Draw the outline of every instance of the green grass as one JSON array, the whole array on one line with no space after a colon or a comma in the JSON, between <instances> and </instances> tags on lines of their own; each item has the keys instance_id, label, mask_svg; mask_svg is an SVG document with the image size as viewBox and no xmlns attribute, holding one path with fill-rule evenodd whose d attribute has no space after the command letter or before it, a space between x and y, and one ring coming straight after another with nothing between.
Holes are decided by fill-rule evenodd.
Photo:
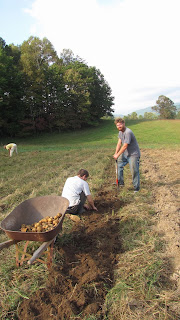
<instances>
[{"instance_id":1,"label":"green grass","mask_svg":"<svg viewBox=\"0 0 180 320\"><path fill-rule=\"evenodd\" d=\"M38 151L57 151L70 152L73 148L73 150L77 149L81 152L84 148L95 150L99 148L114 148L117 141L118 132L114 124L114 120L103 120L98 127L75 131L62 133L44 134L31 138L21 139L19 138L15 139L18 146L19 153ZM174 147L180 146L180 120L165 120L143 121L131 121L126 121L126 126L133 130L140 146L144 148L150 148L171 147L172 142ZM11 139L4 139L3 144L8 143Z\"/></svg>"},{"instance_id":2,"label":"green grass","mask_svg":"<svg viewBox=\"0 0 180 320\"><path fill-rule=\"evenodd\" d=\"M127 124L133 131L139 143L140 147L147 148L156 148L171 147L172 143L173 144L173 148L175 147L179 147L180 143L180 120L156 120L152 121L131 121L127 122Z\"/></svg>"},{"instance_id":3,"label":"green grass","mask_svg":"<svg viewBox=\"0 0 180 320\"><path fill-rule=\"evenodd\" d=\"M36 150L41 151L47 151L62 150L63 152L67 151L68 152L73 149L77 149L80 151L85 148L92 149L97 149L100 145L102 148L102 142L104 147L110 147L114 139L115 133L117 137L116 128L113 121L107 120L103 120L98 127L92 128L94 127L81 130L67 132L48 134L44 134L37 136L29 138L23 139L17 138L16 142L19 146L19 152L36 151Z\"/></svg>"},{"instance_id":4,"label":"green grass","mask_svg":"<svg viewBox=\"0 0 180 320\"><path fill-rule=\"evenodd\" d=\"M75 175L80 168L86 168L90 173L89 183L93 196L101 188L108 173L106 169L115 150L118 133L113 121L109 120L103 120L99 127L86 129L78 131L55 134L42 134L37 137L22 139L3 139L2 144L10 142L17 142L19 154L9 158L7 151L1 148L0 153L0 201L0 220L4 219L16 206L26 199L37 196L51 194L61 195L62 189L67 176ZM163 245L150 229L154 215L153 209L150 205L151 201L151 189L142 178L145 192L140 195L140 200L136 200L136 206L132 207L134 199L130 193L125 188L122 192L123 201L127 204L124 209L120 208L119 215L123 217L119 225L125 253L121 255L119 268L117 274L117 282L107 296L107 319L129 319L119 315L117 309L126 306L127 297L133 293L135 297L147 303L148 300L159 301L156 296L159 292L161 272L166 269L156 251L164 249ZM0 275L1 279L0 300L0 305L3 311L0 315L1 319L16 319L16 310L19 303L23 299L27 299L34 292L45 285L45 266L39 265L28 266L24 265L19 269L15 267L15 252L14 247L0 251ZM125 124L133 130L141 148L150 148L154 149L165 148L178 148L180 144L180 120L157 120L155 121L130 121ZM70 229L72 225L64 224L65 235L63 239L64 243L70 241L65 231ZM0 242L8 240L6 235L0 230ZM165 319L163 310L158 319ZM129 172L125 172L126 178L130 180ZM55 251L55 259L58 259L58 253ZM87 319L96 319L93 315ZM161 308L164 302L160 299ZM142 202L138 208L138 201ZM158 315L162 311L158 308ZM133 316L131 319L138 319ZM132 269L128 269L130 265Z\"/></svg>"}]
</instances>

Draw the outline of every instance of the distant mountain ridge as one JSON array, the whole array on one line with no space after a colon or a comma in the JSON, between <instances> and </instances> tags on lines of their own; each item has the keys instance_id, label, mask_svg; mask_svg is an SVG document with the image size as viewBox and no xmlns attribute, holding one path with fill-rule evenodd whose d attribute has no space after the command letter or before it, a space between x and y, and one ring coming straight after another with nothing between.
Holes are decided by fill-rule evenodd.
<instances>
[{"instance_id":1,"label":"distant mountain ridge","mask_svg":"<svg viewBox=\"0 0 180 320\"><path fill-rule=\"evenodd\" d=\"M156 112L152 110L152 107L148 107L146 108L140 109L133 111L132 112L130 113L122 115L123 114L114 114L114 117L119 117L117 116L122 117L127 116L128 114L132 114L132 113L133 112L136 112L138 116L140 115L144 116L144 113L147 112L151 112L155 114L159 114L157 113ZM176 107L178 112L180 109L180 103L176 103L174 104Z\"/></svg>"}]
</instances>

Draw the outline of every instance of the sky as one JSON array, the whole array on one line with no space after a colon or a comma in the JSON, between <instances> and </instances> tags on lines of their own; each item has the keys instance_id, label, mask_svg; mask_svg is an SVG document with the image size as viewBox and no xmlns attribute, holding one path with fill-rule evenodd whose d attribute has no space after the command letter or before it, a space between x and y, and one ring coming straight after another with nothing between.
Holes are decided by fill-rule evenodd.
<instances>
[{"instance_id":1,"label":"sky","mask_svg":"<svg viewBox=\"0 0 180 320\"><path fill-rule=\"evenodd\" d=\"M0 0L0 36L5 40L6 44L20 45L31 36L35 36L41 38L45 37L51 42L59 57L63 49L71 49L75 56L79 56L90 66L94 66L101 71L112 90L115 105L113 107L116 114L126 115L140 109L154 106L159 96L164 95L171 99L174 103L180 103L180 47L179 43L180 25L179 17L180 5L180 0Z\"/></svg>"}]
</instances>

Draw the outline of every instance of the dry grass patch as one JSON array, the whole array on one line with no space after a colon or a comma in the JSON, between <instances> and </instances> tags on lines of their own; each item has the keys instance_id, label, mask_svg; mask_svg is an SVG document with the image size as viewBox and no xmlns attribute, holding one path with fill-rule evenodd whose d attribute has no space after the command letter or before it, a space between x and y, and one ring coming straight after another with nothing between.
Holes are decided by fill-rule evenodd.
<instances>
[{"instance_id":1,"label":"dry grass patch","mask_svg":"<svg viewBox=\"0 0 180 320\"><path fill-rule=\"evenodd\" d=\"M128 166L126 167L125 174L125 178L126 186L121 190L120 195L126 204L119 212L121 219L119 226L124 253L120 254L115 276L115 285L109 292L106 298L105 309L106 319L111 320L117 319L120 320L127 320L131 319L138 320L166 320L175 320L180 319L180 296L177 289L177 283L171 278L174 271L173 262L166 253L167 246L160 234L155 226L157 222L156 206L154 208L154 202L155 184L152 189L152 181L143 179L145 178L141 174L141 189L139 193L132 195L131 186L131 177ZM161 209L166 201L161 198L162 204ZM154 180L156 172L152 172ZM158 182L158 174L156 178ZM145 168L141 167L142 171ZM167 192L163 194L166 196Z\"/></svg>"}]
</instances>

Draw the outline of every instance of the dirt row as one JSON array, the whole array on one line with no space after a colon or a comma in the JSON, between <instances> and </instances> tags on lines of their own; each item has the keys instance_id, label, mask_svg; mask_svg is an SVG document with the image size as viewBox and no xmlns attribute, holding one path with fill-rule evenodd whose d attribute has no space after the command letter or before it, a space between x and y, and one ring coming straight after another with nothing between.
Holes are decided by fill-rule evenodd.
<instances>
[{"instance_id":1,"label":"dirt row","mask_svg":"<svg viewBox=\"0 0 180 320\"><path fill-rule=\"evenodd\" d=\"M121 241L119 231L118 223L119 218L114 216L122 205L122 201L119 199L116 186L112 187L114 180L110 178L96 196L95 202L98 209L98 213L84 214L81 218L81 222L75 223L71 231L70 238L67 244L62 245L59 238L55 244L61 258L53 267L49 276L46 289L40 290L28 300L23 302L19 309L19 319L69 319L73 315L81 315L82 318L90 314L95 314L100 317L104 313L103 306L107 292L113 285L114 281L114 269L118 260L119 255L122 251ZM111 192L107 191L110 187Z\"/></svg>"},{"instance_id":2,"label":"dirt row","mask_svg":"<svg viewBox=\"0 0 180 320\"><path fill-rule=\"evenodd\" d=\"M155 211L155 215L154 228L166 245L166 249L163 255L163 258L171 262L172 268L172 273L169 279L175 283L175 290L172 292L166 292L166 296L171 296L178 302L168 305L169 310L175 311L179 316L180 320L180 160L180 151L176 149L170 152L170 150L159 149L157 150L144 150L142 160L142 172L145 177L146 181L149 180L152 186L153 204L153 208Z\"/></svg>"}]
</instances>

